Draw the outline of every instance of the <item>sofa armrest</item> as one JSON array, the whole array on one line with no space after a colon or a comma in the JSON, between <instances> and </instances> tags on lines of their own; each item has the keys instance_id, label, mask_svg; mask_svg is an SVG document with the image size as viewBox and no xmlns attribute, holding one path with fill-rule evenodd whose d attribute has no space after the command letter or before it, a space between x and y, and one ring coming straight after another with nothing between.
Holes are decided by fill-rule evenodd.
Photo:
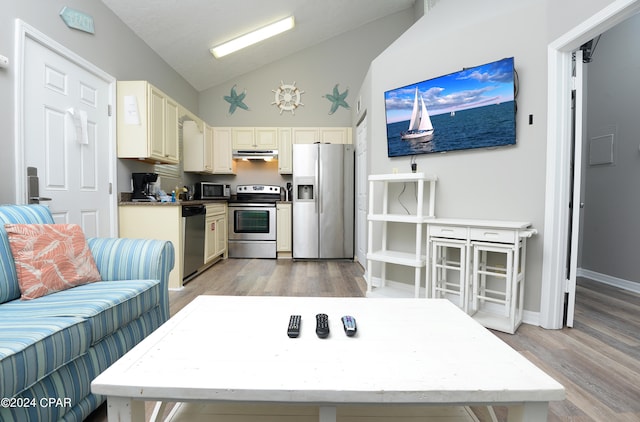
<instances>
[{"instance_id":1,"label":"sofa armrest","mask_svg":"<svg viewBox=\"0 0 640 422\"><path fill-rule=\"evenodd\" d=\"M88 243L103 281L145 279L160 280L161 294L161 304L163 320L166 321L169 317L168 281L170 272L174 266L175 253L172 243L168 241L145 239L111 238L89 238Z\"/></svg>"}]
</instances>

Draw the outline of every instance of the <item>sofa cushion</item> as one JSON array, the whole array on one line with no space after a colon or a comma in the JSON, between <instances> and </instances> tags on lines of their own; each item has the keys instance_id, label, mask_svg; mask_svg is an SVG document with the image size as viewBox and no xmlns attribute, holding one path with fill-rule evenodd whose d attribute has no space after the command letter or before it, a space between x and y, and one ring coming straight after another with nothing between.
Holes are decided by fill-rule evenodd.
<instances>
[{"instance_id":1,"label":"sofa cushion","mask_svg":"<svg viewBox=\"0 0 640 422\"><path fill-rule=\"evenodd\" d=\"M4 205L0 207L0 304L18 298L20 294L16 273L7 235L4 229L4 224L52 224L54 221L47 207L40 205L31 205L27 206L13 205Z\"/></svg>"},{"instance_id":2,"label":"sofa cushion","mask_svg":"<svg viewBox=\"0 0 640 422\"><path fill-rule=\"evenodd\" d=\"M0 397L10 397L72 361L89 350L91 336L89 323L84 318L70 317L49 318L45 319L16 317L15 319L4 316L0 320Z\"/></svg>"},{"instance_id":3,"label":"sofa cushion","mask_svg":"<svg viewBox=\"0 0 640 422\"><path fill-rule=\"evenodd\" d=\"M88 352L43 379L28 389L23 391L16 396L24 399L57 398L69 399L71 406L48 406L0 408L0 421L57 421L80 422L86 419L93 410L97 408L99 404L105 401L105 396L91 394L89 381L93 379L153 331L164 322L160 307L156 307L150 311L90 348Z\"/></svg>"},{"instance_id":4,"label":"sofa cushion","mask_svg":"<svg viewBox=\"0 0 640 422\"><path fill-rule=\"evenodd\" d=\"M73 224L6 224L5 229L7 233L16 268L22 299L32 299L91 282L100 281L100 275L90 251L85 237L80 226Z\"/></svg>"},{"instance_id":5,"label":"sofa cushion","mask_svg":"<svg viewBox=\"0 0 640 422\"><path fill-rule=\"evenodd\" d=\"M91 328L92 344L96 343L105 336L109 335L159 304L160 290L159 280L126 280L124 281L104 281L83 285L28 301L16 300L2 304L0 308L0 320L7 318L14 320L22 318L42 318L71 316L87 318Z\"/></svg>"}]
</instances>

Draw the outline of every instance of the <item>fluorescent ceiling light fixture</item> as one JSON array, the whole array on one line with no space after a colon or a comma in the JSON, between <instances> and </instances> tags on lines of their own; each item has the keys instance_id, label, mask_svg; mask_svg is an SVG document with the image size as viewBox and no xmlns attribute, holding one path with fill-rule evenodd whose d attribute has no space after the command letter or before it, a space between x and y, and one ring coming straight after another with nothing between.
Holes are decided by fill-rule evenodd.
<instances>
[{"instance_id":1,"label":"fluorescent ceiling light fixture","mask_svg":"<svg viewBox=\"0 0 640 422\"><path fill-rule=\"evenodd\" d=\"M294 27L294 17L291 16L284 19L266 26L262 28L246 34L218 46L211 48L210 51L217 59L269 38L291 29Z\"/></svg>"}]
</instances>

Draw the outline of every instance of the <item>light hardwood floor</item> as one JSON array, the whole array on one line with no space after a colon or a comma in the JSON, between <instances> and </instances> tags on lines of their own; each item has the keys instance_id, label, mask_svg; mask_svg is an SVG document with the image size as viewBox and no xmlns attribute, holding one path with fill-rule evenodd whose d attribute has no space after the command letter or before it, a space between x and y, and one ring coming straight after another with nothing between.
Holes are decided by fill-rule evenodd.
<instances>
[{"instance_id":1,"label":"light hardwood floor","mask_svg":"<svg viewBox=\"0 0 640 422\"><path fill-rule=\"evenodd\" d=\"M549 421L586 422L640 421L640 295L581 279L578 284L575 325L573 329L549 330L523 324L514 335L495 332L497 336L517 350L565 386L568 395L565 401L550 403ZM344 261L307 261L240 259L228 259L218 263L186 285L183 290L170 292L170 308L172 316L199 294L225 295L336 296L363 296L366 288L360 264ZM104 404L86 420L93 422L106 422L106 407ZM473 408L480 422L492 421L485 408ZM505 409L496 407L495 412L499 421L506 421Z\"/></svg>"}]
</instances>

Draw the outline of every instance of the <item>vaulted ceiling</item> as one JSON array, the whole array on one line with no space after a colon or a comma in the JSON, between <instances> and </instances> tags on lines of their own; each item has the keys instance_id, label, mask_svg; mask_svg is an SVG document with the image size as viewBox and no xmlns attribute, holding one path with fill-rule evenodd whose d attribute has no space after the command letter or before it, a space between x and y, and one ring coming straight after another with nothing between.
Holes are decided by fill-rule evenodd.
<instances>
[{"instance_id":1,"label":"vaulted ceiling","mask_svg":"<svg viewBox=\"0 0 640 422\"><path fill-rule=\"evenodd\" d=\"M196 90L201 91L220 84L338 35L413 6L416 0L102 0L112 11L173 68L187 80ZM293 30L223 58L215 59L208 50L214 46L291 15L295 16L296 26Z\"/></svg>"}]
</instances>

